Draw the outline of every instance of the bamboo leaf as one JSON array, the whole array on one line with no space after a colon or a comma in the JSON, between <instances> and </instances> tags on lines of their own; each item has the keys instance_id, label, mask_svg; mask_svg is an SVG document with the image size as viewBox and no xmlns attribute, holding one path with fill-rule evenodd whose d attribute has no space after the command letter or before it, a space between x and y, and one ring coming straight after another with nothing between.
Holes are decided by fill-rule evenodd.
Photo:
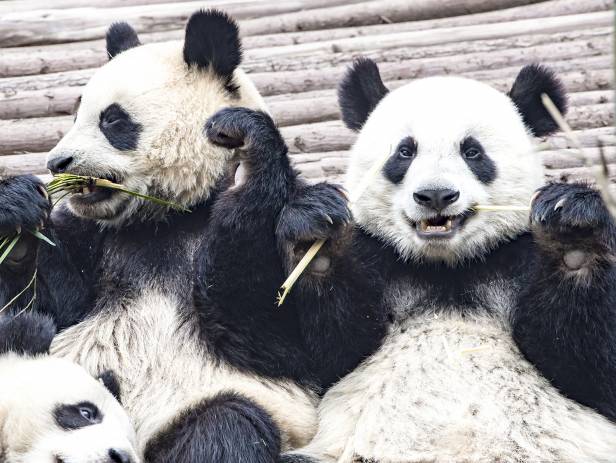
<instances>
[{"instance_id":1,"label":"bamboo leaf","mask_svg":"<svg viewBox=\"0 0 616 463\"><path fill-rule=\"evenodd\" d=\"M19 240L21 235L20 234L16 234L11 241L4 249L3 253L0 256L0 264L2 264L6 258L10 253Z\"/></svg>"},{"instance_id":2,"label":"bamboo leaf","mask_svg":"<svg viewBox=\"0 0 616 463\"><path fill-rule=\"evenodd\" d=\"M47 237L37 230L34 231L30 231L31 235L32 234L40 240L44 241L50 245L55 247L57 245L53 242Z\"/></svg>"}]
</instances>

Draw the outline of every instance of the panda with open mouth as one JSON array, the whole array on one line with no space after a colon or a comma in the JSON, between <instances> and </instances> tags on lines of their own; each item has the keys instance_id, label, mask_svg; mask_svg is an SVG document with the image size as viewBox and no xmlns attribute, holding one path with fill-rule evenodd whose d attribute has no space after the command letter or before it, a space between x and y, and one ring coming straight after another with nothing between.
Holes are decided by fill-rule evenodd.
<instances>
[{"instance_id":1,"label":"panda with open mouth","mask_svg":"<svg viewBox=\"0 0 616 463\"><path fill-rule=\"evenodd\" d=\"M26 313L16 316L11 313L0 317L0 460L4 463L139 463L135 448L135 434L128 416L118 401L120 393L116 378L111 371L103 372L97 380L75 363L49 356L48 351L56 328L48 317L35 313Z\"/></svg>"},{"instance_id":2,"label":"panda with open mouth","mask_svg":"<svg viewBox=\"0 0 616 463\"><path fill-rule=\"evenodd\" d=\"M256 203L263 215L275 209L278 219L273 238L264 239L254 230L244 230L254 248L277 245L286 271L292 269L315 239L329 239L313 262L299 279L281 310L298 312L303 318L326 320L318 334L329 333L324 342L325 360L340 367L345 354L364 361L327 390L319 407L319 428L310 445L282 456L285 463L554 462L613 462L616 454L616 282L614 222L597 191L583 184L545 184L541 156L535 152L533 138L551 135L558 128L542 105L541 94L547 94L561 111L566 112L566 97L558 77L541 65L523 67L507 95L479 82L454 76L423 78L388 92L373 61L358 59L341 84L339 96L344 123L359 133L350 158L347 186L351 194L363 185L366 172L385 158L383 167L352 206L356 226L345 226L350 217L341 191L321 185L303 185L284 161L286 150L279 134L263 115L234 109L214 117L214 138L244 139L248 157L261 166L248 174L258 177L267 172L271 182L255 181L260 187L233 203L236 210L248 211ZM241 271L258 279L258 288L276 286L246 262ZM511 210L481 210L480 205L512 206ZM345 336L343 326L354 333Z\"/></svg>"}]
</instances>

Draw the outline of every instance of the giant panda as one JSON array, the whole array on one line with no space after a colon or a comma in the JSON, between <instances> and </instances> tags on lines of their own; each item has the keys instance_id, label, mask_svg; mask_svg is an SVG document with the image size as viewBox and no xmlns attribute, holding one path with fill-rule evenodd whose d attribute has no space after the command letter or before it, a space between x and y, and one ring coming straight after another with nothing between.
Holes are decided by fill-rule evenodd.
<instances>
[{"instance_id":1,"label":"giant panda","mask_svg":"<svg viewBox=\"0 0 616 463\"><path fill-rule=\"evenodd\" d=\"M559 79L541 64L523 67L507 95L479 82L454 76L423 78L388 92L373 61L359 59L340 85L339 96L343 120L359 134L351 154L346 188L353 194L375 163L385 158L385 164L352 207L355 225L345 227L344 198L327 188L298 189L289 180L253 191L250 202L266 205L273 194L281 197L274 234L284 269L292 269L314 239L330 238L321 251L321 260L308 267L293 289L296 300L290 308L314 316L327 312L332 322L350 312L386 314L387 332L375 343L364 346L365 360L326 392L319 406L319 431L308 446L283 456L284 463L368 462L389 463L434 462L613 462L616 454L616 274L614 265L615 225L598 192L583 184L545 184L540 156L535 152L533 138L551 134L558 128L540 102L545 92L564 113L567 99ZM262 141L260 149L274 157L281 151L275 130L242 115L226 129L223 139L235 138L236 146ZM474 205L526 206L532 202L530 211L476 211ZM259 157L272 178L289 179L285 163L275 178L265 155ZM330 340L332 353L339 352L349 340L342 336ZM254 247L268 244L252 232Z\"/></svg>"},{"instance_id":2,"label":"giant panda","mask_svg":"<svg viewBox=\"0 0 616 463\"><path fill-rule=\"evenodd\" d=\"M19 315L12 313L0 317L0 461L7 463L139 463L135 448L135 434L128 416L118 401L119 389L112 372L103 372L97 380L91 376L81 367L70 361L49 356L48 351L56 328L48 316L27 312Z\"/></svg>"},{"instance_id":3,"label":"giant panda","mask_svg":"<svg viewBox=\"0 0 616 463\"><path fill-rule=\"evenodd\" d=\"M230 185L237 163L231 150L209 143L203 132L205 120L219 108L240 105L265 110L264 102L251 82L239 68L241 50L237 25L225 14L212 10L196 12L187 22L185 41L140 45L136 32L125 23L114 24L107 34L108 63L99 69L84 88L73 127L48 155L48 167L52 173L69 173L106 178L139 192L162 198L191 209L191 213L179 212L108 189L85 188L54 208L49 219L49 201L40 182L31 175L0 180L0 234L22 230L22 239L0 268L0 306L21 293L38 267L35 309L52 316L60 331L52 343L51 354L80 363L89 371L116 370L124 395L124 404L136 428L138 452L149 462L241 461L274 462L280 450L301 446L311 438L316 426L316 398L309 380L276 373L276 365L267 361L268 343L261 341L257 358L241 363L242 352L252 349L252 339L227 337L193 303L193 256L211 231L209 225L212 205L219 191ZM47 246L25 232L42 226L56 247ZM234 321L244 331L254 330L249 317ZM14 304L24 307L33 295L29 288ZM224 338L214 349L208 340L212 335Z\"/></svg>"}]
</instances>

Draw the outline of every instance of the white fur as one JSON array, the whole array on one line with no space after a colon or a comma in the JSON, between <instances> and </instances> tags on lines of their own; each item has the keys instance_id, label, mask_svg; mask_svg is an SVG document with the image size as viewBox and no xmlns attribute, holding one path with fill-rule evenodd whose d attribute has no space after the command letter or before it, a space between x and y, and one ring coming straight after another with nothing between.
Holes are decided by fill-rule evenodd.
<instances>
[{"instance_id":1,"label":"white fur","mask_svg":"<svg viewBox=\"0 0 616 463\"><path fill-rule=\"evenodd\" d=\"M110 448L126 451L136 460L135 435L127 414L106 388L79 366L66 360L47 356L25 357L8 353L0 358L0 461L8 463L56 463L59 456L65 463L108 463ZM53 411L57 405L73 405L81 402L90 402L97 406L103 415L102 423L70 431L63 430L54 422Z\"/></svg>"},{"instance_id":2,"label":"white fur","mask_svg":"<svg viewBox=\"0 0 616 463\"><path fill-rule=\"evenodd\" d=\"M427 241L419 237L406 218L415 221L432 217L434 213L415 203L413 193L424 188L449 188L460 191L460 199L443 211L443 215L457 215L477 204L528 205L533 192L543 184L543 168L540 156L533 151L533 143L512 101L505 95L482 83L458 77L432 77L415 81L391 92L378 105L366 122L353 148L348 174L347 186L351 192L359 185L365 173L378 159L394 150L400 140L411 135L418 143L418 153L401 184L395 185L381 175L369 183L369 187L353 208L356 219L367 231L386 239L407 259L444 260L451 263L483 253L524 230L528 224L528 214L521 212L481 212L468 220L462 230L450 240ZM460 155L460 144L469 135L480 142L497 167L497 179L488 185L479 182Z\"/></svg>"},{"instance_id":3,"label":"white fur","mask_svg":"<svg viewBox=\"0 0 616 463\"><path fill-rule=\"evenodd\" d=\"M85 366L90 372L110 367L120 376L127 409L135 424L139 449L143 451L147 441L160 431L181 411L221 392L237 392L252 400L269 412L283 433L283 447L288 449L306 444L316 430L316 397L289 381L272 381L239 371L212 358L203 347L195 321L183 318L179 313L179 302L153 288L144 292L126 308L119 304L57 335L52 348L52 354L72 359Z\"/></svg>"},{"instance_id":4,"label":"white fur","mask_svg":"<svg viewBox=\"0 0 616 463\"><path fill-rule=\"evenodd\" d=\"M188 67L182 57L182 42L170 42L144 45L126 51L116 56L95 73L83 90L80 107L73 127L49 154L49 159L59 156L72 155L76 160L71 172L100 177L113 174L122 178L122 183L130 189L143 193L149 193L188 206L207 199L215 183L228 168L231 151L210 145L203 132L206 120L218 109L228 106L241 106L264 110L265 104L252 83L240 69L234 72L234 81L239 87L239 98L234 98L224 88L224 82L209 71ZM78 215L96 219L103 225L119 225L139 212L143 214L161 213L164 209L123 194L116 194L110 200L87 207L69 200L69 207ZM112 103L120 104L143 129L135 151L119 151L109 143L99 128L100 113Z\"/></svg>"},{"instance_id":5,"label":"white fur","mask_svg":"<svg viewBox=\"0 0 616 463\"><path fill-rule=\"evenodd\" d=\"M470 319L432 314L409 320L393 327L383 347L373 356L329 391L320 405L320 426L316 436L309 446L299 451L323 462L351 463L356 456L380 463L479 463L496 462L503 463L536 462L546 463L613 462L616 454L616 426L600 415L564 397L523 358L512 340L509 332L496 319Z\"/></svg>"}]
</instances>

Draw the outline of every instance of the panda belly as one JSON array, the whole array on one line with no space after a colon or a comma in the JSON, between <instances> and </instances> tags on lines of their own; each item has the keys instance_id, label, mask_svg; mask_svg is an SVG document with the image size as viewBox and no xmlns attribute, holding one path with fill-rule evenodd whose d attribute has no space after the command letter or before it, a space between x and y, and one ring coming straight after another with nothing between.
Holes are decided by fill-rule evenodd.
<instances>
[{"instance_id":1,"label":"panda belly","mask_svg":"<svg viewBox=\"0 0 616 463\"><path fill-rule=\"evenodd\" d=\"M241 372L207 354L198 337L198 329L190 315L182 316L177 301L154 290L144 292L129 304L110 308L59 334L52 345L52 354L76 361L93 373L113 369L121 380L122 400L135 426L139 448L143 451L147 443L183 410L221 392L237 392L257 403L271 415L281 431L283 448L291 448L303 445L309 441L316 428L316 397L290 381L270 380L248 373Z\"/></svg>"},{"instance_id":2,"label":"panda belly","mask_svg":"<svg viewBox=\"0 0 616 463\"><path fill-rule=\"evenodd\" d=\"M382 348L327 393L320 407L320 428L313 442L300 452L326 462L344 462L367 461L383 463L439 462L614 462L616 457L616 426L597 413L563 397L520 354L507 331L489 317L469 320L448 316L426 316L404 321L394 327Z\"/></svg>"}]
</instances>

